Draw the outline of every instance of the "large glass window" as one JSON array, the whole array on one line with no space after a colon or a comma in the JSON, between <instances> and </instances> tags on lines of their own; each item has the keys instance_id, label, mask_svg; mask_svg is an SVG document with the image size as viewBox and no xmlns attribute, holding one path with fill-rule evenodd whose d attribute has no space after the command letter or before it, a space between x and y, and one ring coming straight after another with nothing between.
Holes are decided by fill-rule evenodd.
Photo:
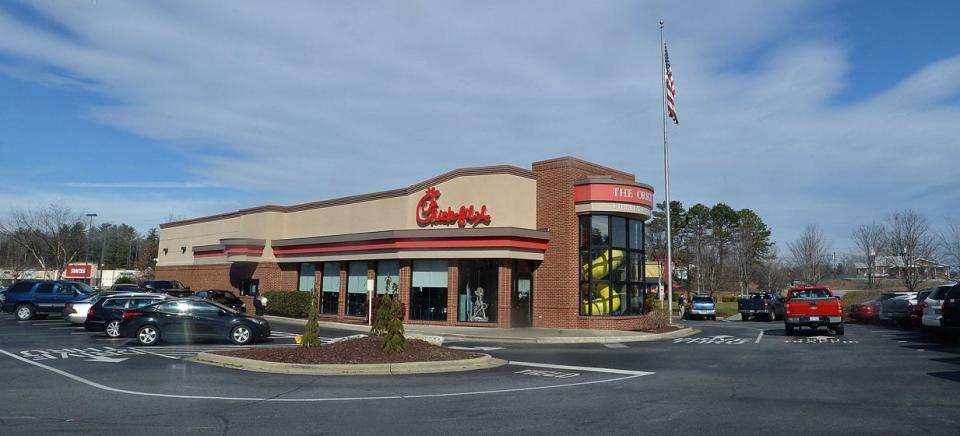
<instances>
[{"instance_id":1,"label":"large glass window","mask_svg":"<svg viewBox=\"0 0 960 436\"><path fill-rule=\"evenodd\" d=\"M447 300L448 264L447 260L414 260L410 296L410 320L428 320L445 321L447 317Z\"/></svg>"},{"instance_id":2,"label":"large glass window","mask_svg":"<svg viewBox=\"0 0 960 436\"><path fill-rule=\"evenodd\" d=\"M315 271L316 267L315 264L310 263L300 264L298 286L298 291L304 291L308 292L313 290L315 286Z\"/></svg>"},{"instance_id":3,"label":"large glass window","mask_svg":"<svg viewBox=\"0 0 960 436\"><path fill-rule=\"evenodd\" d=\"M498 279L499 275L498 260L465 260L460 262L459 274L458 303L458 321L465 322L495 322L497 313Z\"/></svg>"},{"instance_id":4,"label":"large glass window","mask_svg":"<svg viewBox=\"0 0 960 436\"><path fill-rule=\"evenodd\" d=\"M644 225L642 221L607 215L585 215L580 217L580 314L584 316L616 316L641 314L643 309L644 256L643 237Z\"/></svg>"},{"instance_id":5,"label":"large glass window","mask_svg":"<svg viewBox=\"0 0 960 436\"><path fill-rule=\"evenodd\" d=\"M339 298L340 278L340 264L337 262L329 262L323 264L321 284L322 293L321 298L320 313L337 315L338 311Z\"/></svg>"},{"instance_id":6,"label":"large glass window","mask_svg":"<svg viewBox=\"0 0 960 436\"><path fill-rule=\"evenodd\" d=\"M387 260L377 262L377 272L376 291L377 295L382 295L389 292L392 293L399 293L399 261L395 260ZM386 281L389 277L391 284L390 289L387 289ZM396 291L394 291L394 287L396 287Z\"/></svg>"},{"instance_id":7,"label":"large glass window","mask_svg":"<svg viewBox=\"0 0 960 436\"><path fill-rule=\"evenodd\" d=\"M353 262L349 263L347 289L347 310L346 314L349 316L366 316L367 310L367 291L366 287L367 283L368 264L365 260L360 262Z\"/></svg>"}]
</instances>

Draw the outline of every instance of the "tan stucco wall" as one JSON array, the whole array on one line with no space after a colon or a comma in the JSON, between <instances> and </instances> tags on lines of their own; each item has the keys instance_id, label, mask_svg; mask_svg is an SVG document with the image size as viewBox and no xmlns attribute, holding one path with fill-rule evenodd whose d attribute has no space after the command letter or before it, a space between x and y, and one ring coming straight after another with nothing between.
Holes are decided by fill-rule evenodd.
<instances>
[{"instance_id":1,"label":"tan stucco wall","mask_svg":"<svg viewBox=\"0 0 960 436\"><path fill-rule=\"evenodd\" d=\"M192 246L219 244L221 238L250 238L267 240L261 261L275 261L270 244L271 240L335 235L378 231L416 229L422 228L416 221L416 206L423 194L422 190L409 195L292 212L260 212L208 222L189 224L161 229L158 259L158 266L185 265L194 263ZM491 217L491 225L481 224L476 227L512 227L536 230L536 180L512 174L489 174L458 177L435 185L441 192L438 202L444 211L448 207L458 210L461 205L487 206L487 212ZM459 228L455 224L434 226L429 228ZM181 252L180 247L186 247L186 252ZM167 255L162 252L164 248L168 249Z\"/></svg>"}]
</instances>

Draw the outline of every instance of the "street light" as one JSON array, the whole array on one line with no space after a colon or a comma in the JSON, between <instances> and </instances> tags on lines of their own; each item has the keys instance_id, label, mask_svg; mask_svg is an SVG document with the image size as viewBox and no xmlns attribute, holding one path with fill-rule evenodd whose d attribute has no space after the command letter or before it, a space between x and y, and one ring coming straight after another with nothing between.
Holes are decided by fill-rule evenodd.
<instances>
[{"instance_id":1,"label":"street light","mask_svg":"<svg viewBox=\"0 0 960 436\"><path fill-rule=\"evenodd\" d=\"M87 213L86 215L89 219L88 231L87 232L85 244L85 253L86 273L89 274L88 280L88 284L92 284L92 266L89 260L89 242L90 234L92 230L92 223L94 217L99 216L95 213Z\"/></svg>"}]
</instances>

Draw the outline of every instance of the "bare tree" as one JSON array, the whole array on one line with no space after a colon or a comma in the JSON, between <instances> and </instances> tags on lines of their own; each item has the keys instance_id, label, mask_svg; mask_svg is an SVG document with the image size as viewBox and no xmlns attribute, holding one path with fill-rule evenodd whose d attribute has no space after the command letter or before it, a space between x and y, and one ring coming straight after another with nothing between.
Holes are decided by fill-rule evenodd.
<instances>
[{"instance_id":1,"label":"bare tree","mask_svg":"<svg viewBox=\"0 0 960 436\"><path fill-rule=\"evenodd\" d=\"M951 266L959 270L960 270L960 223L954 222L951 218L947 217L946 220L946 230L940 234L941 249L946 258L952 262Z\"/></svg>"},{"instance_id":2,"label":"bare tree","mask_svg":"<svg viewBox=\"0 0 960 436\"><path fill-rule=\"evenodd\" d=\"M868 225L859 225L852 233L851 237L866 260L867 269L868 287L874 289L874 275L877 256L884 252L886 241L886 234L884 226L878 223L874 222Z\"/></svg>"},{"instance_id":3,"label":"bare tree","mask_svg":"<svg viewBox=\"0 0 960 436\"><path fill-rule=\"evenodd\" d=\"M898 258L901 265L901 280L908 291L915 291L924 280L924 276L917 264L919 259L931 257L936 248L936 240L925 217L914 210L896 211L887 217L887 253Z\"/></svg>"},{"instance_id":4,"label":"bare tree","mask_svg":"<svg viewBox=\"0 0 960 436\"><path fill-rule=\"evenodd\" d=\"M765 291L777 293L789 284L790 278L788 269L784 264L782 259L778 257L778 250L776 244L771 244L768 254L761 261L758 270L755 272L756 276L756 282L760 284Z\"/></svg>"},{"instance_id":5,"label":"bare tree","mask_svg":"<svg viewBox=\"0 0 960 436\"><path fill-rule=\"evenodd\" d=\"M60 279L63 271L68 263L74 260L82 248L84 229L80 216L67 207L55 204L35 210L19 210L12 212L6 223L0 223L0 232L7 236L8 240L25 250L37 263L44 272L50 269L56 270L56 278Z\"/></svg>"},{"instance_id":6,"label":"bare tree","mask_svg":"<svg viewBox=\"0 0 960 436\"><path fill-rule=\"evenodd\" d=\"M829 266L830 262L828 256L829 243L826 239L821 229L816 225L807 225L804 232L799 239L793 242L788 242L787 246L790 253L792 262L797 269L802 280L812 283L819 282L823 277Z\"/></svg>"}]
</instances>

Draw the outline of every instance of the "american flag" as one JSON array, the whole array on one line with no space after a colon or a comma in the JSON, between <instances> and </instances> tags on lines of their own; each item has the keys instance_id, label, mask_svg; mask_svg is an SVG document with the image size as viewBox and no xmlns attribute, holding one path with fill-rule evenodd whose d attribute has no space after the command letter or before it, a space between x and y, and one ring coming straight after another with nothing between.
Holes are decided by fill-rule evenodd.
<instances>
[{"instance_id":1,"label":"american flag","mask_svg":"<svg viewBox=\"0 0 960 436\"><path fill-rule=\"evenodd\" d=\"M664 78L665 82L667 105L668 114L675 124L679 124L675 103L675 85L672 74L671 66L666 44L664 41L664 54L665 76Z\"/></svg>"}]
</instances>

